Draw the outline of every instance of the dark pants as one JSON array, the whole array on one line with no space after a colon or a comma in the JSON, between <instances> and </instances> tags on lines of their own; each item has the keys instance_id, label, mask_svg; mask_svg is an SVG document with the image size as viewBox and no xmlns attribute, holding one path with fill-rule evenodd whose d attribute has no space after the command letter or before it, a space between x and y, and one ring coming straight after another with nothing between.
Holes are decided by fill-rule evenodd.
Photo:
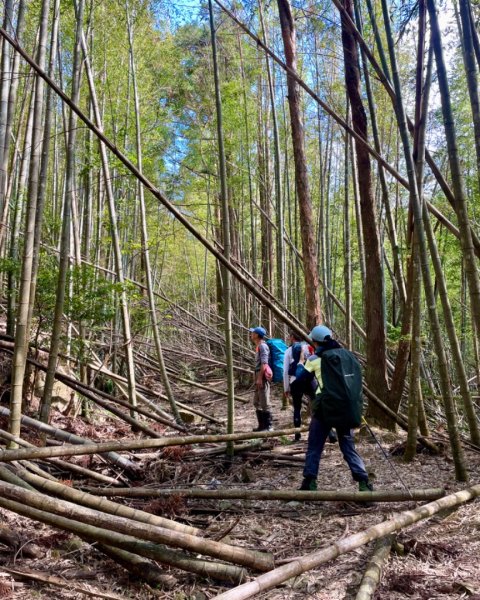
<instances>
[{"instance_id":1,"label":"dark pants","mask_svg":"<svg viewBox=\"0 0 480 600\"><path fill-rule=\"evenodd\" d=\"M293 409L293 419L294 427L301 427L301 417L302 399L304 395L307 395L312 401L314 397L316 385L311 382L299 383L295 379L290 385L290 391L292 399Z\"/></svg>"},{"instance_id":2,"label":"dark pants","mask_svg":"<svg viewBox=\"0 0 480 600\"><path fill-rule=\"evenodd\" d=\"M305 463L304 472L304 477L317 478L321 455L331 427L324 426L315 416L312 416L309 432L308 441L308 446ZM368 476L363 462L356 450L351 429L336 428L340 448L344 458L351 470L352 476L355 481L368 481Z\"/></svg>"}]
</instances>

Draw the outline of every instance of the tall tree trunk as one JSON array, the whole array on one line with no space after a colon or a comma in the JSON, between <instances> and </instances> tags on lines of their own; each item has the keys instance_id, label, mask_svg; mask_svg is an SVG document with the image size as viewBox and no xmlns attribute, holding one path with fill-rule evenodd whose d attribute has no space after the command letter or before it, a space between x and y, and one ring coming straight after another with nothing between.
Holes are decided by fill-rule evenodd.
<instances>
[{"instance_id":1,"label":"tall tree trunk","mask_svg":"<svg viewBox=\"0 0 480 600\"><path fill-rule=\"evenodd\" d=\"M350 137L345 134L344 151L344 216L343 231L344 237L343 241L344 251L344 270L345 292L345 343L347 348L351 350L352 348L352 268L351 251L350 204L349 181L349 164L350 154L349 149L350 141ZM347 110L346 121L349 122L349 104L347 99Z\"/></svg>"},{"instance_id":2,"label":"tall tree trunk","mask_svg":"<svg viewBox=\"0 0 480 600\"><path fill-rule=\"evenodd\" d=\"M42 400L40 408L40 420L48 424L50 412L52 391L54 385L63 327L63 319L67 279L70 263L70 249L71 209L73 201L76 180L75 173L75 157L77 130L77 116L74 111L70 110L68 125L68 140L66 152L65 198L62 219L62 226L60 248L60 258L56 292L56 298L48 364ZM78 105L80 93L81 75L81 43L84 9L84 0L78 0L76 15L76 33L72 72L72 90L71 97L73 102Z\"/></svg>"},{"instance_id":3,"label":"tall tree trunk","mask_svg":"<svg viewBox=\"0 0 480 600\"><path fill-rule=\"evenodd\" d=\"M392 70L392 76L395 89L396 100L395 109L403 146L408 175L410 192L410 198L415 221L415 231L419 249L426 298L440 375L440 383L454 462L457 480L464 481L468 478L465 462L464 452L460 440L448 370L448 366L439 319L436 306L435 296L430 274L429 260L424 229L422 225L422 198L417 189L417 179L414 161L410 146L410 139L404 107L393 37L391 29L390 16L386 0L382 0L382 8ZM424 158L417 157L417 163Z\"/></svg>"},{"instance_id":4,"label":"tall tree trunk","mask_svg":"<svg viewBox=\"0 0 480 600\"><path fill-rule=\"evenodd\" d=\"M367 364L366 375L367 383L372 391L381 399L385 399L387 395L386 362L386 338L384 324L383 281L379 235L377 225L377 217L372 186L370 156L364 145L356 141L357 171L365 251L367 284L364 290L365 319L367 335L366 346ZM368 140L367 120L360 90L360 74L358 64L358 52L356 42L345 22L345 18L342 12L342 43L344 52L345 80L350 103L354 130L364 139ZM392 421L382 412L370 405L369 414L380 424L390 427L394 426ZM343 4L349 16L353 18L353 0L344 0Z\"/></svg>"},{"instance_id":5,"label":"tall tree trunk","mask_svg":"<svg viewBox=\"0 0 480 600\"><path fill-rule=\"evenodd\" d=\"M125 282L117 221L117 213L112 183L113 179L105 145L100 141L99 146L102 167L103 179L107 199L110 222L110 230L112 241L114 266L118 283L121 288L119 295L120 310L123 333L123 341L127 370L128 392L129 400L133 407L137 405L135 374L129 311L125 287ZM101 132L103 129L102 117L98 102L95 85L89 65L85 42L82 38L82 43L84 48L86 69L91 101L93 106L96 126ZM131 409L131 416L135 417L135 410ZM97 230L101 228L98 225Z\"/></svg>"},{"instance_id":6,"label":"tall tree trunk","mask_svg":"<svg viewBox=\"0 0 480 600\"><path fill-rule=\"evenodd\" d=\"M323 321L320 300L317 257L312 206L309 187L303 123L301 112L300 95L298 83L287 73L288 98L294 154L296 189L300 215L300 223L305 283L305 290L307 317L307 326L312 327ZM286 62L289 68L296 72L297 66L296 34L293 17L289 0L277 0L280 18Z\"/></svg>"},{"instance_id":7,"label":"tall tree trunk","mask_svg":"<svg viewBox=\"0 0 480 600\"><path fill-rule=\"evenodd\" d=\"M230 260L231 251L230 236L230 222L228 196L226 163L224 145L221 96L218 65L216 40L212 0L209 0L209 11L215 91L219 166L222 220L223 248L225 259ZM231 290L231 274L226 268L222 266L223 299L225 339L225 348L227 371L227 433L234 433L234 384L233 361L233 348ZM233 442L227 442L227 455L233 458L234 450Z\"/></svg>"},{"instance_id":8,"label":"tall tree trunk","mask_svg":"<svg viewBox=\"0 0 480 600\"><path fill-rule=\"evenodd\" d=\"M275 102L275 93L272 78L269 55L265 54L272 119L274 144L274 162L275 184L275 205L276 227L276 296L282 305L286 304L285 274L284 229L283 198L281 176L280 145L277 114ZM262 2L259 0L259 11L264 42L267 46L267 34L263 17ZM286 332L285 328L279 328L276 334L282 337L286 337Z\"/></svg>"},{"instance_id":9,"label":"tall tree trunk","mask_svg":"<svg viewBox=\"0 0 480 600\"><path fill-rule=\"evenodd\" d=\"M474 42L473 41L470 4L469 0L459 0L459 4L462 27L458 29L462 41L462 45L465 70L474 128L474 135L477 164L477 179L479 183L480 190L480 102L478 88L478 78L477 74L478 66L475 60Z\"/></svg>"},{"instance_id":10,"label":"tall tree trunk","mask_svg":"<svg viewBox=\"0 0 480 600\"><path fill-rule=\"evenodd\" d=\"M156 311L156 307L153 290L149 248L149 242L145 201L144 188L142 184L138 182L137 187L140 206L141 232L143 259L152 329L161 378L165 393L168 398L173 415L176 421L180 423L182 422L175 400L172 388L169 381L164 359ZM140 119L140 104L138 92L133 42L133 34L128 0L126 1L127 22L130 56L130 65L132 80L134 100L136 139L137 167L143 173L142 147Z\"/></svg>"},{"instance_id":11,"label":"tall tree trunk","mask_svg":"<svg viewBox=\"0 0 480 600\"><path fill-rule=\"evenodd\" d=\"M20 438L20 425L24 378L28 348L30 323L29 315L30 290L32 275L34 232L36 215L43 130L44 80L37 75L35 85L35 92L30 170L28 188L28 199L25 222L23 255L14 350L12 361L12 385L9 422L9 433ZM36 62L43 71L45 67L45 63L49 12L50 4L49 0L43 0L41 10L38 49ZM11 442L10 447L16 447L17 443Z\"/></svg>"},{"instance_id":12,"label":"tall tree trunk","mask_svg":"<svg viewBox=\"0 0 480 600\"><path fill-rule=\"evenodd\" d=\"M436 9L435 0L428 0L427 5L429 13L433 47L435 55L442 110L450 170L455 201L455 207L460 235L460 240L465 263L465 270L468 282L474 330L480 331L480 279L478 274L477 265L472 239L470 224L468 217L467 201L460 164L448 80L444 58L440 29ZM480 123L478 132L480 135Z\"/></svg>"}]
</instances>

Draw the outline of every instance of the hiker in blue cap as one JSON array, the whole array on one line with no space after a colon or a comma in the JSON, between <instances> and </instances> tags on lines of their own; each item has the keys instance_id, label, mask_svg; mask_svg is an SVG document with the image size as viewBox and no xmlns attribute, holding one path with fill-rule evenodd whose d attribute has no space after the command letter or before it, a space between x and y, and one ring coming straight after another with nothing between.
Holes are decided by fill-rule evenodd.
<instances>
[{"instance_id":1,"label":"hiker in blue cap","mask_svg":"<svg viewBox=\"0 0 480 600\"><path fill-rule=\"evenodd\" d=\"M300 490L316 490L319 465L325 443L332 425L336 428L339 445L345 460L350 468L353 479L359 484L359 491L372 491L373 487L369 480L364 464L355 447L351 423L358 422L361 417L361 406L360 415L356 414L352 417L349 412L350 407L346 392L333 401L329 397L330 405L322 408L321 397L325 384L322 380L322 360L327 360L328 351L334 351L338 356L337 366L344 355L345 365L349 360L357 362L352 353L344 349L332 337L332 333L329 328L323 325L318 325L311 330L310 334L316 353L309 357L303 366L297 370L297 381L308 377L310 373L314 373L318 383L317 394L313 406L308 439L308 445L303 473L304 477ZM342 374L349 381L343 389L348 391L348 386L352 386L353 382L359 384L361 393L361 371L359 365L357 370L350 368ZM342 410L336 411L336 405L340 404L343 395L345 401L342 407L345 411L345 415L341 414ZM359 407L352 402L352 412L358 412ZM336 412L340 412L340 416L331 416ZM331 409L329 414L326 409Z\"/></svg>"},{"instance_id":2,"label":"hiker in blue cap","mask_svg":"<svg viewBox=\"0 0 480 600\"><path fill-rule=\"evenodd\" d=\"M267 332L263 327L258 326L250 329L250 339L255 345L256 358L255 363L255 389L253 402L255 406L258 425L253 431L270 431L273 429L270 399L270 382L266 377L269 367L269 359L270 351L265 339Z\"/></svg>"}]
</instances>

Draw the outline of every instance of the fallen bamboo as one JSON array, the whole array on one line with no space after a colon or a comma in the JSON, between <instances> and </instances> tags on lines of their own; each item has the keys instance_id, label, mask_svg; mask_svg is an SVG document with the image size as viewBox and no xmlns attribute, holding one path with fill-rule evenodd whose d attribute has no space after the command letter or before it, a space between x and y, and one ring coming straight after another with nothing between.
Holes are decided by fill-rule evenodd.
<instances>
[{"instance_id":1,"label":"fallen bamboo","mask_svg":"<svg viewBox=\"0 0 480 600\"><path fill-rule=\"evenodd\" d=\"M84 445L85 447L90 446L92 442L86 439L53 427L30 417L21 416L21 424L47 434L53 435L56 439L69 442L73 444ZM106 459L120 467L129 471L136 471L137 467L134 463L119 455L110 451L104 453ZM0 416L10 417L10 410L4 407L0 406ZM49 448L36 448L34 449L24 449L23 452L38 452L44 450L54 450ZM35 456L22 456L17 459L19 460L31 458L35 458ZM62 454L52 454L51 456L62 456ZM46 457L50 457L47 451Z\"/></svg>"},{"instance_id":2,"label":"fallen bamboo","mask_svg":"<svg viewBox=\"0 0 480 600\"><path fill-rule=\"evenodd\" d=\"M176 578L171 575L164 573L154 562L130 552L102 544L97 544L97 548L107 556L119 564L136 578L141 580L153 586L165 589L171 589L175 586L177 582Z\"/></svg>"},{"instance_id":3,"label":"fallen bamboo","mask_svg":"<svg viewBox=\"0 0 480 600\"><path fill-rule=\"evenodd\" d=\"M122 385L127 383L127 379L122 376L112 372L103 365L94 362L90 365L93 369L97 369L101 373L106 375L111 378L123 394L126 395L126 392ZM222 424L224 422L197 409L191 407L181 402L177 401L176 404L181 408L217 424ZM168 402L169 402L168 398L166 395L159 393L155 393L150 390L143 388L145 392L152 394L156 397ZM137 396L144 401L148 400L137 391ZM194 386L201 386L195 382L191 382L188 380L184 380ZM184 427L178 430L185 431ZM171 376L170 370L168 375Z\"/></svg>"},{"instance_id":4,"label":"fallen bamboo","mask_svg":"<svg viewBox=\"0 0 480 600\"><path fill-rule=\"evenodd\" d=\"M171 530L149 524L140 523L133 520L104 513L98 510L87 508L64 500L54 499L38 492L33 492L0 480L0 495L7 499L22 503L30 507L89 525L93 525L104 529L133 537L145 541L165 544L169 546L208 556L228 562L251 568L260 571L267 571L274 566L273 559L270 554L254 551L199 537L177 531L173 532Z\"/></svg>"},{"instance_id":5,"label":"fallen bamboo","mask_svg":"<svg viewBox=\"0 0 480 600\"><path fill-rule=\"evenodd\" d=\"M291 578L313 569L341 555L354 550L374 540L405 528L421 520L428 518L442 510L448 508L456 507L480 495L480 484L447 496L413 510L400 513L391 519L370 527L365 530L339 540L333 544L315 552L296 559L286 564L260 576L253 580L238 587L216 596L214 600L245 600L265 591L273 588Z\"/></svg>"},{"instance_id":6,"label":"fallen bamboo","mask_svg":"<svg viewBox=\"0 0 480 600\"><path fill-rule=\"evenodd\" d=\"M366 503L375 502L428 501L444 497L445 491L441 488L406 490L380 490L372 492L364 492L343 490L333 491L266 490L238 489L222 489L216 490L179 488L169 489L135 488L86 488L89 493L108 497L153 498L169 496L180 496L186 498L213 499L218 500L279 500L283 501L314 502L337 501Z\"/></svg>"},{"instance_id":7,"label":"fallen bamboo","mask_svg":"<svg viewBox=\"0 0 480 600\"><path fill-rule=\"evenodd\" d=\"M96 402L98 395L115 403L122 404L117 398L99 390L61 372L57 371L55 374L55 378L63 383L68 387ZM168 414L154 406L154 404L149 401L138 392L136 397L139 397L149 406L159 413L156 419L163 424L168 426L181 432L185 432L185 428L174 422ZM1 350L9 354L13 354L13 343L6 340L0 340L0 346ZM27 356L27 361L32 365L42 371L46 371L47 367L40 362ZM136 412L153 419L153 415L149 414L135 406ZM130 403L124 401L123 405L130 408ZM82 391L89 392L95 396L93 398ZM126 415L122 414L121 418ZM133 425L137 426L137 422Z\"/></svg>"},{"instance_id":8,"label":"fallen bamboo","mask_svg":"<svg viewBox=\"0 0 480 600\"><path fill-rule=\"evenodd\" d=\"M126 550L135 554L149 558L164 564L206 577L212 578L227 583L238 583L244 580L246 575L245 570L242 568L222 563L215 563L196 558L192 558L179 552L167 549L154 543L140 541L131 536L120 534L63 517L28 506L24 504L0 497L0 506L3 508L54 527L69 531L91 542L99 542Z\"/></svg>"},{"instance_id":9,"label":"fallen bamboo","mask_svg":"<svg viewBox=\"0 0 480 600\"><path fill-rule=\"evenodd\" d=\"M110 501L72 488L61 483L53 482L44 478L28 472L24 469L18 469L18 476L25 481L39 490L43 490L60 497L71 501L106 513L131 519L136 521L193 535L200 535L200 530L194 527L182 524L172 520Z\"/></svg>"},{"instance_id":10,"label":"fallen bamboo","mask_svg":"<svg viewBox=\"0 0 480 600\"><path fill-rule=\"evenodd\" d=\"M32 542L33 541L28 541L6 525L0 522L0 543L9 547L16 553L20 553L25 557L39 559L45 557L45 550Z\"/></svg>"},{"instance_id":11,"label":"fallen bamboo","mask_svg":"<svg viewBox=\"0 0 480 600\"><path fill-rule=\"evenodd\" d=\"M60 578L53 575L43 573L38 571L13 569L2 565L2 570L14 576L41 582L63 588L63 589L68 588L69 592L79 593L83 595L99 598L106 600L122 600L122 597L109 593L103 592L94 588L87 588L72 584L70 581L66 581L64 577Z\"/></svg>"},{"instance_id":12,"label":"fallen bamboo","mask_svg":"<svg viewBox=\"0 0 480 600\"><path fill-rule=\"evenodd\" d=\"M79 393L79 394L92 401L99 406L103 408L123 421L131 425L135 429L139 430L153 438L161 437L159 433L146 425L137 419L132 417L129 415L124 413L116 407L112 406L105 401L101 399L91 392L73 382L66 383L62 378L58 378L62 381L69 387ZM137 408L135 405L135 410L137 413Z\"/></svg>"},{"instance_id":13,"label":"fallen bamboo","mask_svg":"<svg viewBox=\"0 0 480 600\"><path fill-rule=\"evenodd\" d=\"M182 437L175 437L156 439L117 441L112 441L100 443L84 443L77 445L66 445L55 447L26 449L11 449L0 451L0 462L28 459L35 459L65 456L96 454L114 451L124 451L149 448L162 448L166 447L230 441L270 438L292 435L299 432L307 431L307 427L274 431L252 432L245 432L233 434L201 435ZM0 407L0 415L2 410L7 410Z\"/></svg>"},{"instance_id":14,"label":"fallen bamboo","mask_svg":"<svg viewBox=\"0 0 480 600\"><path fill-rule=\"evenodd\" d=\"M0 464L0 479L7 482L24 488L33 491L36 489L33 487L15 473L14 473L8 468Z\"/></svg>"},{"instance_id":15,"label":"fallen bamboo","mask_svg":"<svg viewBox=\"0 0 480 600\"><path fill-rule=\"evenodd\" d=\"M189 406L182 402L178 401L177 402L178 407L185 411L201 417L213 423L219 424L223 424L225 423L221 420L211 416L200 410ZM159 393L149 392L163 401L168 402L168 399L166 395ZM122 385L120 383L116 382L117 387L124 392ZM169 377L172 377L173 380L175 378L169 372ZM184 427L182 431L186 430Z\"/></svg>"},{"instance_id":16,"label":"fallen bamboo","mask_svg":"<svg viewBox=\"0 0 480 600\"><path fill-rule=\"evenodd\" d=\"M58 469L77 473L85 477L99 481L107 485L119 486L119 481L113 478L69 462L56 458L52 458L47 460L48 464L52 464ZM0 430L0 437L9 441L13 441L23 447L35 448L36 446L1 429Z\"/></svg>"},{"instance_id":17,"label":"fallen bamboo","mask_svg":"<svg viewBox=\"0 0 480 600\"><path fill-rule=\"evenodd\" d=\"M356 596L356 600L371 600L375 592L376 588L380 582L384 565L388 558L394 537L393 535L388 535L377 540L373 554L368 563L360 586Z\"/></svg>"}]
</instances>

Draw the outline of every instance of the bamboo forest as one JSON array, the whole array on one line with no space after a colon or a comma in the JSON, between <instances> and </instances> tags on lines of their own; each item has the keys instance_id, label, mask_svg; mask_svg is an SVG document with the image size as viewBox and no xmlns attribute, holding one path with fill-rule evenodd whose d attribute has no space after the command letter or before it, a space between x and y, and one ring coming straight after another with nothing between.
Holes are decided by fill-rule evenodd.
<instances>
[{"instance_id":1,"label":"bamboo forest","mask_svg":"<svg viewBox=\"0 0 480 600\"><path fill-rule=\"evenodd\" d=\"M0 0L0 599L28 599L301 600L405 600L480 599L480 174L480 2L473 0Z\"/></svg>"}]
</instances>

